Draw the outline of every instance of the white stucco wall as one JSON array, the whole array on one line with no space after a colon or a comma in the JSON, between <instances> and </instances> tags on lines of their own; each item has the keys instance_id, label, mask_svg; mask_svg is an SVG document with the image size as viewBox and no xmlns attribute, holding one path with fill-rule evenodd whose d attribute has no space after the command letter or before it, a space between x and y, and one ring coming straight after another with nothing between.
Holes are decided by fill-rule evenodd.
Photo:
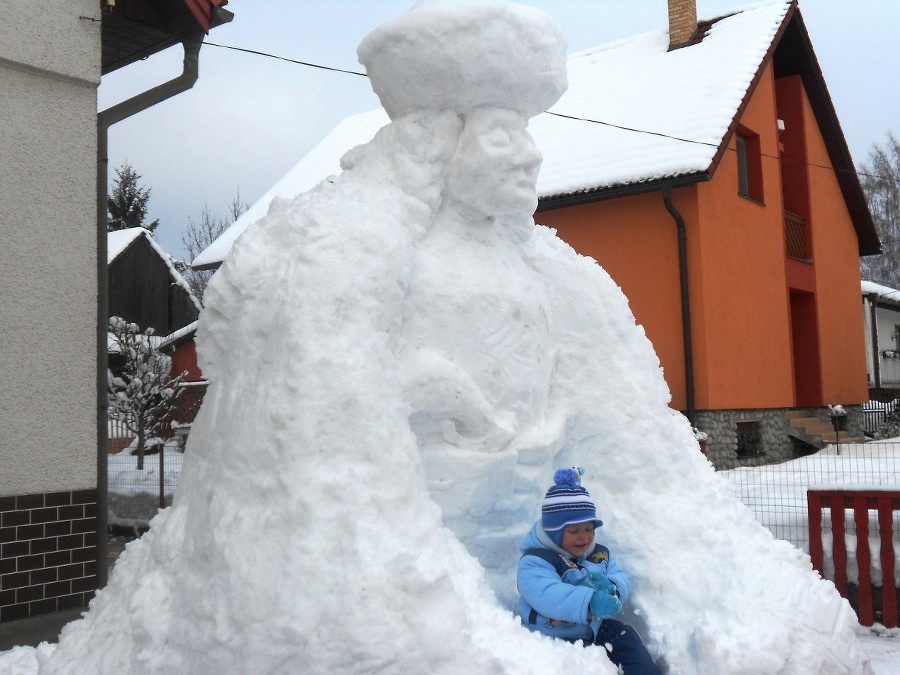
<instances>
[{"instance_id":1,"label":"white stucco wall","mask_svg":"<svg viewBox=\"0 0 900 675\"><path fill-rule=\"evenodd\" d=\"M873 362L876 357L879 361L880 374L882 386L896 387L900 382L900 358L890 358L883 355L883 351L900 351L896 329L900 324L900 310L894 304L889 307L879 305L876 310L876 325L878 337L877 353L873 354L871 315L872 304L869 299L864 299L864 309L867 355L867 370L870 386L874 386L874 371Z\"/></svg>"},{"instance_id":2,"label":"white stucco wall","mask_svg":"<svg viewBox=\"0 0 900 675\"><path fill-rule=\"evenodd\" d=\"M100 23L78 17L100 18L97 0L75 0L45 4L20 1L5 4L0 28L0 284L0 496L95 488L96 480L96 93L99 82L101 46Z\"/></svg>"}]
</instances>

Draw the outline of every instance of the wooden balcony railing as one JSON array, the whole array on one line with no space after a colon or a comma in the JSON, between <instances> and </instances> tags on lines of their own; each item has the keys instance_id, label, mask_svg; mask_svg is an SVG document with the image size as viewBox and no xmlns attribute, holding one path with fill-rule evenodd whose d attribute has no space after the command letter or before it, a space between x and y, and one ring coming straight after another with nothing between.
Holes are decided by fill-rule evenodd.
<instances>
[{"instance_id":1,"label":"wooden balcony railing","mask_svg":"<svg viewBox=\"0 0 900 675\"><path fill-rule=\"evenodd\" d=\"M785 230L787 250L787 255L792 258L803 260L809 260L806 242L806 227L805 218L785 210Z\"/></svg>"}]
</instances>

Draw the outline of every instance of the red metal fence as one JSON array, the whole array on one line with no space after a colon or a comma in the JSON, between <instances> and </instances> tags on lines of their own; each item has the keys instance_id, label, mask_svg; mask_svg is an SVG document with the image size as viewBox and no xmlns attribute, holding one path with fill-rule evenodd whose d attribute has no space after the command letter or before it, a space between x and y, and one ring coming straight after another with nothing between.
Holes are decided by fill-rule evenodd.
<instances>
[{"instance_id":1,"label":"red metal fence","mask_svg":"<svg viewBox=\"0 0 900 675\"><path fill-rule=\"evenodd\" d=\"M834 565L834 583L842 596L851 599L846 538L846 519L848 510L852 515L852 521L856 534L855 556L858 570L858 589L857 612L860 623L867 626L874 625L876 617L876 600L880 599L881 623L888 628L897 627L900 622L898 614L898 595L895 580L895 560L893 523L895 511L900 511L900 491L872 489L809 489L807 493L809 521L810 554L814 566L825 577L823 537L823 509L829 509L832 535L832 557ZM876 514L879 548L877 553L881 571L881 593L879 599L874 593L872 579L872 555L869 542L870 510Z\"/></svg>"}]
</instances>

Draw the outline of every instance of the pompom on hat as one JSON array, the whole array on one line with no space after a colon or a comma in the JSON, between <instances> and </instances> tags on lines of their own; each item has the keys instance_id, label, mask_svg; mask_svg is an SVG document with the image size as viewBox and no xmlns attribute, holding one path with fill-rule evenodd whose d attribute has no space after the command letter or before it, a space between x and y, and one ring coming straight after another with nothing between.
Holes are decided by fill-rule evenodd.
<instances>
[{"instance_id":1,"label":"pompom on hat","mask_svg":"<svg viewBox=\"0 0 900 675\"><path fill-rule=\"evenodd\" d=\"M371 85L391 119L418 110L447 109L466 114L478 108L505 108L517 111L526 119L544 111L556 102L567 87L566 41L560 28L550 17L536 8L493 0L470 0L466 2L443 0L421 0L405 14L376 28L363 39L358 48L359 61L365 66Z\"/></svg>"},{"instance_id":2,"label":"pompom on hat","mask_svg":"<svg viewBox=\"0 0 900 675\"><path fill-rule=\"evenodd\" d=\"M561 530L568 525L590 522L594 523L595 528L602 527L602 521L597 517L595 504L587 490L580 485L580 480L585 470L577 467L558 469L553 476L554 485L547 490L542 506L542 527L555 540L561 537ZM558 537L552 534L558 532Z\"/></svg>"}]
</instances>

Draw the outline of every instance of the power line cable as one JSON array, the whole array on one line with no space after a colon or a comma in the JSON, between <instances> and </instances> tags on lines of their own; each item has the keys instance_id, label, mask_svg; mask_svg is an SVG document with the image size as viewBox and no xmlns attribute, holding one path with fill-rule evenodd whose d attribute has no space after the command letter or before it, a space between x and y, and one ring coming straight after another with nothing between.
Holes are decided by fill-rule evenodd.
<instances>
[{"instance_id":1,"label":"power line cable","mask_svg":"<svg viewBox=\"0 0 900 675\"><path fill-rule=\"evenodd\" d=\"M581 121L605 126L631 132L661 137L692 144L701 145L718 149L718 144L681 137L664 133L624 126L598 120L559 113L547 110L547 114L576 121ZM851 169L843 168L820 164L804 160L798 160L776 156L761 152L759 156L779 160L785 162L803 164L807 166L839 172L851 173L855 175L896 181L895 177L869 173ZM736 148L725 148L731 151L736 151Z\"/></svg>"},{"instance_id":2,"label":"power line cable","mask_svg":"<svg viewBox=\"0 0 900 675\"><path fill-rule=\"evenodd\" d=\"M718 148L718 144L675 136L669 134L619 125L599 120L549 111L545 111L550 115L572 120L601 125L626 131L670 139L686 143ZM266 52L203 40L202 44L270 58L308 67L365 77L368 77L367 73L338 68L277 55ZM760 153L760 156L788 162L799 163L812 167L839 172L851 173L869 178L876 178L897 181L893 177L859 171L855 168L851 169L823 165L812 162L787 158ZM727 150L736 151L733 147Z\"/></svg>"},{"instance_id":3,"label":"power line cable","mask_svg":"<svg viewBox=\"0 0 900 675\"><path fill-rule=\"evenodd\" d=\"M251 49L211 42L203 40L202 44L256 55L314 68L330 71L360 76L367 77L366 73L344 69L298 60L269 53Z\"/></svg>"}]
</instances>

